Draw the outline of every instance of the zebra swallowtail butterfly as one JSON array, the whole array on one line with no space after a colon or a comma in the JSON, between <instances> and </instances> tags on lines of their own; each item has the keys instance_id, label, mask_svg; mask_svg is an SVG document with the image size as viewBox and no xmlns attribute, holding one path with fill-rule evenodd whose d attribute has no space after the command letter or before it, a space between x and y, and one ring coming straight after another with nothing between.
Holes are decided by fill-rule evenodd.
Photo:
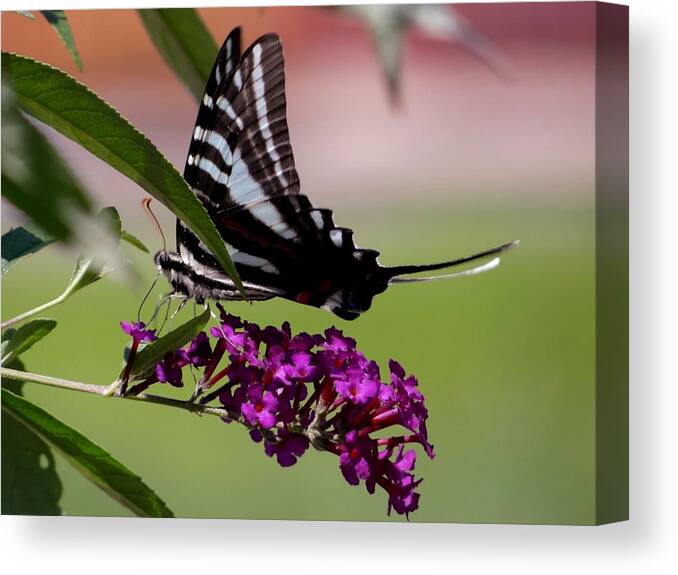
<instances>
[{"instance_id":1,"label":"zebra swallowtail butterfly","mask_svg":"<svg viewBox=\"0 0 678 575\"><path fill-rule=\"evenodd\" d=\"M331 210L315 208L307 197L300 193L300 182L295 166L287 125L283 54L279 37L273 33L262 36L241 54L240 29L236 28L227 37L215 61L199 110L184 171L184 178L204 205L226 244L243 282L248 300L265 300L278 297L329 310L344 319L351 320L368 310L375 295L385 291L391 283L429 280L438 278L403 278L408 274L445 268L493 256L514 244L507 244L464 258L435 264L386 267L379 265L377 251L355 247L350 229L335 226ZM176 226L177 252L160 251L155 255L155 262L171 284L175 293L202 303L206 300L239 300L243 297L204 244L178 218ZM447 276L474 273L497 265L496 257L489 264Z\"/></svg>"}]
</instances>

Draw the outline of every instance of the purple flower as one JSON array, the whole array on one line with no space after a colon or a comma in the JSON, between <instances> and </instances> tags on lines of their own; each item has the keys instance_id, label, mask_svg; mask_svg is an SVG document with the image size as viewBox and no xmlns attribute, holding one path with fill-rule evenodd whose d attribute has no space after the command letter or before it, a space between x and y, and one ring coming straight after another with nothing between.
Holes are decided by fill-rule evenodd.
<instances>
[{"instance_id":1,"label":"purple flower","mask_svg":"<svg viewBox=\"0 0 678 575\"><path fill-rule=\"evenodd\" d=\"M376 461L376 445L374 441L368 438L359 438L357 431L353 430L346 434L343 444L339 446L339 459L341 472L348 483L352 485L358 485L361 480L368 480L373 473L372 469Z\"/></svg>"},{"instance_id":2,"label":"purple flower","mask_svg":"<svg viewBox=\"0 0 678 575\"><path fill-rule=\"evenodd\" d=\"M166 382L175 387L183 387L182 374L179 355L173 352L167 352L162 361L155 365L155 373L159 382Z\"/></svg>"},{"instance_id":3,"label":"purple flower","mask_svg":"<svg viewBox=\"0 0 678 575\"><path fill-rule=\"evenodd\" d=\"M243 404L246 399L246 392L244 387L238 387L234 389L230 386L226 386L219 394L219 400L225 409L234 414L240 412ZM225 423L229 423L233 420L229 417L224 419Z\"/></svg>"},{"instance_id":4,"label":"purple flower","mask_svg":"<svg viewBox=\"0 0 678 575\"><path fill-rule=\"evenodd\" d=\"M424 399L422 395L417 388L417 379L413 376L405 378L404 372L399 364L392 360L389 363L393 388L397 398L402 425L415 432L419 430L428 416L428 412L423 403Z\"/></svg>"},{"instance_id":5,"label":"purple flower","mask_svg":"<svg viewBox=\"0 0 678 575\"><path fill-rule=\"evenodd\" d=\"M120 321L121 328L124 332L132 337L132 342L129 351L126 355L126 363L120 378L121 383L117 392L121 395L127 395L129 380L138 349L142 342L150 342L156 340L155 330L146 330L144 322L132 322ZM150 383L145 384L145 388L154 381L150 378Z\"/></svg>"},{"instance_id":6,"label":"purple flower","mask_svg":"<svg viewBox=\"0 0 678 575\"><path fill-rule=\"evenodd\" d=\"M229 322L222 322L219 326L210 328L210 332L213 337L225 341L228 352L236 356L244 352L251 351L256 348L256 345L245 331L238 332Z\"/></svg>"},{"instance_id":7,"label":"purple flower","mask_svg":"<svg viewBox=\"0 0 678 575\"><path fill-rule=\"evenodd\" d=\"M376 396L379 390L380 383L377 379L373 379L369 373L359 368L347 368L344 378L335 381L336 390L340 396L353 403L358 404L364 404Z\"/></svg>"},{"instance_id":8,"label":"purple flower","mask_svg":"<svg viewBox=\"0 0 678 575\"><path fill-rule=\"evenodd\" d=\"M290 379L294 379L304 381L312 381L317 378L318 371L318 367L314 362L314 358L311 353L303 351L296 351L291 353L290 361L285 365L284 370L285 375Z\"/></svg>"},{"instance_id":9,"label":"purple flower","mask_svg":"<svg viewBox=\"0 0 678 575\"><path fill-rule=\"evenodd\" d=\"M307 438L301 435L291 433L281 430L278 434L278 438L277 442L273 443L266 441L264 446L265 452L269 457L276 456L278 464L285 468L296 464L298 458L302 456L309 446L309 442Z\"/></svg>"},{"instance_id":10,"label":"purple flower","mask_svg":"<svg viewBox=\"0 0 678 575\"><path fill-rule=\"evenodd\" d=\"M250 430L250 436L252 440L256 443L260 443L263 439L263 435L260 430L260 429L255 428L255 429Z\"/></svg>"},{"instance_id":11,"label":"purple flower","mask_svg":"<svg viewBox=\"0 0 678 575\"><path fill-rule=\"evenodd\" d=\"M398 362L394 360L389 360L389 368L391 372L391 378L393 386L400 391L411 400L414 401L423 402L424 398L423 396L417 387L417 379L413 376L406 377L403 369Z\"/></svg>"},{"instance_id":12,"label":"purple flower","mask_svg":"<svg viewBox=\"0 0 678 575\"><path fill-rule=\"evenodd\" d=\"M155 330L147 330L145 324L142 322L131 322L121 321L120 326L124 332L133 338L134 342L150 342L156 340Z\"/></svg>"},{"instance_id":13,"label":"purple flower","mask_svg":"<svg viewBox=\"0 0 678 575\"><path fill-rule=\"evenodd\" d=\"M289 343L289 350L308 352L317 345L321 345L324 340L321 335L313 335L303 332L294 336Z\"/></svg>"},{"instance_id":14,"label":"purple flower","mask_svg":"<svg viewBox=\"0 0 678 575\"><path fill-rule=\"evenodd\" d=\"M378 396L381 406L386 407L390 407L395 403L396 399L396 394L392 386L381 384L379 387Z\"/></svg>"},{"instance_id":15,"label":"purple flower","mask_svg":"<svg viewBox=\"0 0 678 575\"><path fill-rule=\"evenodd\" d=\"M388 515L393 508L398 514L409 516L409 514L417 509L420 496L415 490L422 480L415 480L413 475L409 472L414 469L416 458L416 454L414 450L410 450L404 453L402 444L393 462L387 461L385 468L385 478L389 483L384 484L389 496L388 505Z\"/></svg>"},{"instance_id":16,"label":"purple flower","mask_svg":"<svg viewBox=\"0 0 678 575\"><path fill-rule=\"evenodd\" d=\"M415 434L416 439L420 443L427 455L430 459L434 459L435 455L434 450L434 446L428 442L428 434L425 422L423 420L420 424L419 429Z\"/></svg>"},{"instance_id":17,"label":"purple flower","mask_svg":"<svg viewBox=\"0 0 678 575\"><path fill-rule=\"evenodd\" d=\"M259 425L265 428L269 428L274 427L277 421L276 413L279 406L279 400L269 391L264 391L263 386L255 385L249 389L247 395L248 401L242 404L241 410L243 415L249 424L254 425Z\"/></svg>"},{"instance_id":18,"label":"purple flower","mask_svg":"<svg viewBox=\"0 0 678 575\"><path fill-rule=\"evenodd\" d=\"M325 342L323 346L325 349L337 352L345 352L355 350L356 346L355 340L349 337L345 337L341 331L334 328L325 329Z\"/></svg>"},{"instance_id":19,"label":"purple flower","mask_svg":"<svg viewBox=\"0 0 678 575\"><path fill-rule=\"evenodd\" d=\"M287 348L289 341L289 334L284 331L284 330L276 328L272 326L267 326L262 330L260 332L260 340L268 346L278 345Z\"/></svg>"},{"instance_id":20,"label":"purple flower","mask_svg":"<svg viewBox=\"0 0 678 575\"><path fill-rule=\"evenodd\" d=\"M240 318L226 312L224 308L221 304L217 302L216 305L220 313L220 318L222 323L230 325L234 329L244 326Z\"/></svg>"},{"instance_id":21,"label":"purple flower","mask_svg":"<svg viewBox=\"0 0 678 575\"><path fill-rule=\"evenodd\" d=\"M430 458L434 457L433 445L429 444L426 423L428 412L424 404L424 398L417 386L417 379L413 376L405 377L405 372L398 362L391 360L389 364L394 392L397 398L399 415L401 424L415 433L418 440Z\"/></svg>"},{"instance_id":22,"label":"purple flower","mask_svg":"<svg viewBox=\"0 0 678 575\"><path fill-rule=\"evenodd\" d=\"M212 353L212 351L207 334L204 332L200 332L189 345L187 349L179 351L182 361L186 364L192 365L196 367L206 366Z\"/></svg>"}]
</instances>

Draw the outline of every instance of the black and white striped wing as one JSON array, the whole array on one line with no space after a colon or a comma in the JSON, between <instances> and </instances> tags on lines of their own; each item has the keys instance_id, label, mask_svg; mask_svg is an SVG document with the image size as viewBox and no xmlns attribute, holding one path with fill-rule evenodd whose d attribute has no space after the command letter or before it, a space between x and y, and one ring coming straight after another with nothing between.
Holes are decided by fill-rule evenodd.
<instances>
[{"instance_id":1,"label":"black and white striped wing","mask_svg":"<svg viewBox=\"0 0 678 575\"><path fill-rule=\"evenodd\" d=\"M351 230L335 227L330 210L314 208L306 196L299 193L300 186L290 143L286 114L284 63L281 44L277 35L271 34L259 38L236 60L239 49L239 33L234 32L229 35L218 57L201 104L186 163L184 177L205 206L225 241L250 298L263 299L278 296L335 311L346 304L347 298L354 300L349 308L357 311L345 314L354 317L369 306L372 296L387 287L380 279L378 291L373 284L362 296L359 288L349 294L342 286L366 281L366 275L378 269L375 250L358 250L353 243ZM209 288L218 288L219 299L240 299L239 295L215 259L194 234L178 221L177 226L178 250L186 266L193 271L195 281L211 282Z\"/></svg>"},{"instance_id":2,"label":"black and white striped wing","mask_svg":"<svg viewBox=\"0 0 678 575\"><path fill-rule=\"evenodd\" d=\"M218 226L243 279L266 279L276 267L256 254L273 239L292 238L293 232L279 217L269 200L281 196L299 194L299 182L290 145L285 111L284 66L281 46L277 35L266 35L256 42L240 57L240 32L237 28L227 38L218 56L201 103L184 171L184 177L216 222L229 216L236 221L232 230ZM212 276L222 273L216 261L182 222L177 221L177 242L179 251L186 261L206 268ZM235 229L246 227L248 233L241 234ZM248 243L254 243L254 249L248 249Z\"/></svg>"},{"instance_id":3,"label":"black and white striped wing","mask_svg":"<svg viewBox=\"0 0 678 575\"><path fill-rule=\"evenodd\" d=\"M314 208L307 197L299 193L300 186L290 143L286 114L284 63L280 39L273 33L260 38L240 55L240 31L236 28L227 38L218 55L201 103L183 175L207 210L225 242L242 280L248 299L286 298L299 303L325 308L345 319L354 319L369 308L375 295L386 290L390 282L425 281L436 278L418 278L402 279L402 275L442 269L496 255L516 244L507 244L469 256L435 264L382 267L377 260L378 252L355 247L351 230L335 226L330 210ZM167 276L175 291L198 301L240 299L241 295L210 252L181 221L177 221L177 254L163 251L156 254L156 263ZM485 268L481 267L448 276L474 273Z\"/></svg>"}]
</instances>

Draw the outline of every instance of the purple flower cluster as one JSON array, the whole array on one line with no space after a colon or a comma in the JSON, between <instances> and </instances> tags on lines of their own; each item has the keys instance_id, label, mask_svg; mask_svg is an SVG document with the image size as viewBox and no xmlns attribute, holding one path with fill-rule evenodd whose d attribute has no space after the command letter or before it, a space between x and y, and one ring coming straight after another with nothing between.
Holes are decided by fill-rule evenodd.
<instances>
[{"instance_id":1,"label":"purple flower cluster","mask_svg":"<svg viewBox=\"0 0 678 575\"><path fill-rule=\"evenodd\" d=\"M285 467L293 465L310 446L337 454L342 477L351 485L364 483L368 492L374 494L377 484L388 493L388 510L407 515L418 508L419 494L415 491L421 480L413 476L416 457L415 449L406 449L406 444L419 443L430 458L434 457L433 447L428 441L426 422L428 414L415 376L408 376L397 362L389 361L390 381L381 381L379 366L356 349L356 342L332 327L322 335L302 333L293 336L287 321L280 329L270 326L263 328L226 313L221 307L220 325L209 329L214 342L212 347L206 334L201 332L186 348L167 354L147 380L131 389L129 393L137 393L155 382L166 382L176 386L182 386L182 369L187 366L203 368L194 396L204 405L218 399L229 415L223 418L225 422L237 421L247 427L253 440L262 443L266 454ZM401 428L400 433L387 436L387 429Z\"/></svg>"}]
</instances>

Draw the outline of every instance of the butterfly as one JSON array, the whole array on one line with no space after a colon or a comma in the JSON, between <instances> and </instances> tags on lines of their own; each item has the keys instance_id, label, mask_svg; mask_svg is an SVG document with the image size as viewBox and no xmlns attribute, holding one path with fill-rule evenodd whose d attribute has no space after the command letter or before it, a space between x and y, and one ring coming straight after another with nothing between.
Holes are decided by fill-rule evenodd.
<instances>
[{"instance_id":1,"label":"butterfly","mask_svg":"<svg viewBox=\"0 0 678 575\"><path fill-rule=\"evenodd\" d=\"M184 178L203 204L223 239L242 280L247 300L266 300L277 297L328 310L345 320L353 320L369 309L374 296L385 291L391 284L435 279L483 271L499 263L497 255L516 243L512 242L467 257L434 264L387 267L379 264L377 250L356 247L352 230L335 225L331 210L314 207L308 197L300 193L300 181L295 165L286 116L285 75L281 42L276 34L263 35L241 54L241 32L237 27L227 37L214 63L198 113L184 170ZM156 265L167 278L176 294L203 303L207 300L240 300L244 297L207 248L178 218L176 224L177 252L161 251L155 255ZM407 278L411 274L447 268L494 256L493 260L481 266L445 276Z\"/></svg>"}]
</instances>

